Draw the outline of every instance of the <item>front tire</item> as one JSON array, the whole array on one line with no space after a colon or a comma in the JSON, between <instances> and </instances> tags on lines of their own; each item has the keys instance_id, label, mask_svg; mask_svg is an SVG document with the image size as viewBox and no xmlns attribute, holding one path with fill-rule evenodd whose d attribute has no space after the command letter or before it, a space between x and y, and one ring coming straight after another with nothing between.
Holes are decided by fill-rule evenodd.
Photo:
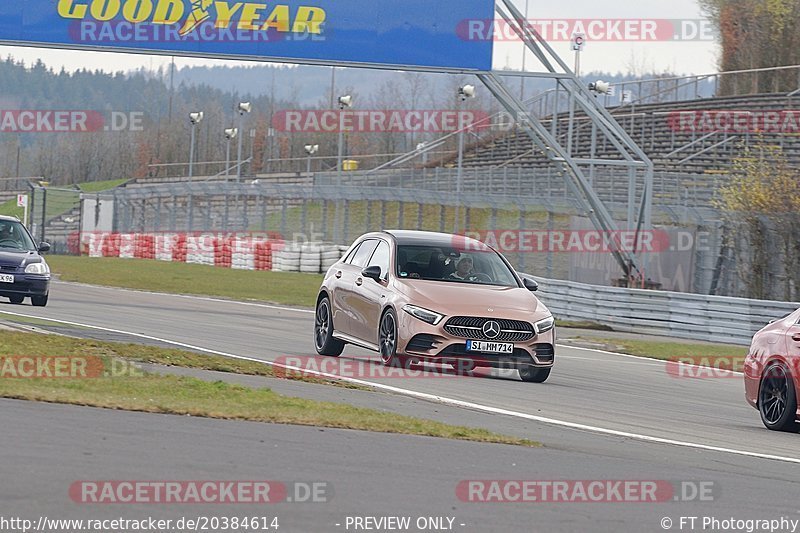
<instances>
[{"instance_id":1,"label":"front tire","mask_svg":"<svg viewBox=\"0 0 800 533\"><path fill-rule=\"evenodd\" d=\"M539 368L531 366L526 366L518 368L519 376L523 382L542 383L548 379L551 372L551 368Z\"/></svg>"},{"instance_id":2,"label":"front tire","mask_svg":"<svg viewBox=\"0 0 800 533\"><path fill-rule=\"evenodd\" d=\"M763 424L769 429L775 431L797 431L799 426L796 420L797 412L797 397L791 373L784 363L779 362L769 366L764 372L759 389L759 399L758 404Z\"/></svg>"},{"instance_id":3,"label":"front tire","mask_svg":"<svg viewBox=\"0 0 800 533\"><path fill-rule=\"evenodd\" d=\"M15 305L22 304L24 300L25 296L19 296L15 295L13 296L9 296L10 303Z\"/></svg>"},{"instance_id":4,"label":"front tire","mask_svg":"<svg viewBox=\"0 0 800 533\"><path fill-rule=\"evenodd\" d=\"M379 338L380 356L382 361L385 366L398 367L402 367L406 365L407 359L397 354L398 338L397 318L393 310L389 308L381 318L379 329Z\"/></svg>"},{"instance_id":5,"label":"front tire","mask_svg":"<svg viewBox=\"0 0 800 533\"><path fill-rule=\"evenodd\" d=\"M49 297L48 295L43 295L45 296L32 296L31 298L31 302L33 306L40 307L44 307L47 305Z\"/></svg>"},{"instance_id":6,"label":"front tire","mask_svg":"<svg viewBox=\"0 0 800 533\"><path fill-rule=\"evenodd\" d=\"M333 337L333 329L332 314L330 306L330 302L327 297L323 297L317 304L315 319L315 327L314 331L315 347L318 354L326 356L338 357L343 352L345 344L344 342Z\"/></svg>"}]
</instances>

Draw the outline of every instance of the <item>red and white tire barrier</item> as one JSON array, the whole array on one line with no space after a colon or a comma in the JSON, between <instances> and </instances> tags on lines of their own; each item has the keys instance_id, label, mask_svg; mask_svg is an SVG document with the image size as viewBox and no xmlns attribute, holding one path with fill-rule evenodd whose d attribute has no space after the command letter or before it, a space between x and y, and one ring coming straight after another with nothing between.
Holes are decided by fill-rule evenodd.
<instances>
[{"instance_id":1,"label":"red and white tire barrier","mask_svg":"<svg viewBox=\"0 0 800 533\"><path fill-rule=\"evenodd\" d=\"M144 233L117 233L96 232L82 234L80 240L80 252L91 257L110 257L148 259L170 262L181 262L241 270L277 271L319 273L324 272L341 257L348 247L321 243L308 243L302 244L288 243L272 236L253 234L175 233L152 234Z\"/></svg>"}]
</instances>

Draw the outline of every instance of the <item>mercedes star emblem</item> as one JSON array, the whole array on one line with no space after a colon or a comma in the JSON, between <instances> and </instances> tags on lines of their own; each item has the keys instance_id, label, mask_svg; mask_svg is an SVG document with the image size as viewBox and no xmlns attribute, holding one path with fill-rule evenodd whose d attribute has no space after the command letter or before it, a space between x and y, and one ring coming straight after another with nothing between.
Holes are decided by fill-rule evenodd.
<instances>
[{"instance_id":1,"label":"mercedes star emblem","mask_svg":"<svg viewBox=\"0 0 800 533\"><path fill-rule=\"evenodd\" d=\"M485 336L490 339L497 338L500 334L500 324L496 321L492 320L484 323L482 327L482 331Z\"/></svg>"}]
</instances>

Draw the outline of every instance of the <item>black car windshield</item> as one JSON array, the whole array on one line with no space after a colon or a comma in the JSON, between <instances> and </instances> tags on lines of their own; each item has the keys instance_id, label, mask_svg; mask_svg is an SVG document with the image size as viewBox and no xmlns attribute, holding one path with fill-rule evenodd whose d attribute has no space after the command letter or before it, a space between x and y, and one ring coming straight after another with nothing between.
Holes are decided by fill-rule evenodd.
<instances>
[{"instance_id":1,"label":"black car windshield","mask_svg":"<svg viewBox=\"0 0 800 533\"><path fill-rule=\"evenodd\" d=\"M18 221L0 220L0 250L7 250L36 251L35 245L29 234L22 224Z\"/></svg>"},{"instance_id":2,"label":"black car windshield","mask_svg":"<svg viewBox=\"0 0 800 533\"><path fill-rule=\"evenodd\" d=\"M503 286L510 287L519 287L517 280L508 266L498 253L490 249L468 250L432 245L399 245L397 251L397 276L406 279L419 279L433 281Z\"/></svg>"}]
</instances>

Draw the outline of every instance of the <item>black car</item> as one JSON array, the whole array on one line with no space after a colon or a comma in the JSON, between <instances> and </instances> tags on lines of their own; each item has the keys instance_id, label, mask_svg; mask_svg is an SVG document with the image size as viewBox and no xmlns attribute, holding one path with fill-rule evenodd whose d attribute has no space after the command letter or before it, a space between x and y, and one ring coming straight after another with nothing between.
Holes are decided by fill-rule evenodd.
<instances>
[{"instance_id":1,"label":"black car","mask_svg":"<svg viewBox=\"0 0 800 533\"><path fill-rule=\"evenodd\" d=\"M51 276L49 267L40 252L47 252L50 248L50 244L43 242L37 245L25 226L16 218L4 216L0 216L0 296L9 298L12 304L21 304L26 297L30 297L33 306L47 306Z\"/></svg>"}]
</instances>

